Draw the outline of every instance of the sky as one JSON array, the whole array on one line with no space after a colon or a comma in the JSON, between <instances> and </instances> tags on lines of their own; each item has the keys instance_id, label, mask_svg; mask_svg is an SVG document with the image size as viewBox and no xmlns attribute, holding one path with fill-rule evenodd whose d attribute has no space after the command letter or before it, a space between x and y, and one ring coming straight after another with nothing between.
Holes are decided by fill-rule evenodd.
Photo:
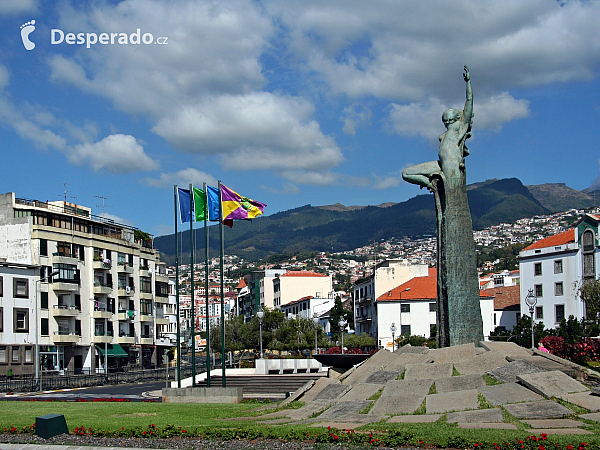
<instances>
[{"instance_id":1,"label":"sky","mask_svg":"<svg viewBox=\"0 0 600 450\"><path fill-rule=\"evenodd\" d=\"M465 106L464 64L469 67L474 95L473 137L468 141L467 183L515 176L525 184L564 183L578 191L600 183L600 0L574 1L528 0L381 1L300 1L104 0L84 1L0 0L0 145L3 162L0 191L42 201L63 199L93 208L93 213L139 228L156 236L174 232L173 186L215 184L219 181L243 195L267 204L266 215L310 204L372 205L404 201L425 191L402 180L402 168L438 158L438 136L445 130L440 117L445 108Z\"/></svg>"}]
</instances>

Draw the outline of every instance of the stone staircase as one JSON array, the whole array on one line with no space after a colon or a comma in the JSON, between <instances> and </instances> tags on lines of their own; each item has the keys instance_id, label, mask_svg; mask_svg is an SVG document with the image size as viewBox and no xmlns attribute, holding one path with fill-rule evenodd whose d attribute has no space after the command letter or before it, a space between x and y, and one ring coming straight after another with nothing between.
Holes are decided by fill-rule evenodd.
<instances>
[{"instance_id":1,"label":"stone staircase","mask_svg":"<svg viewBox=\"0 0 600 450\"><path fill-rule=\"evenodd\" d=\"M289 374L279 375L226 375L226 387L243 387L243 392L244 398L250 398L280 400L285 398L290 392L294 392L311 380L315 381L323 377L327 377L327 372L320 372L316 373ZM222 387L222 376L211 376L210 381L211 387ZM206 381L198 383L198 387L206 387Z\"/></svg>"}]
</instances>

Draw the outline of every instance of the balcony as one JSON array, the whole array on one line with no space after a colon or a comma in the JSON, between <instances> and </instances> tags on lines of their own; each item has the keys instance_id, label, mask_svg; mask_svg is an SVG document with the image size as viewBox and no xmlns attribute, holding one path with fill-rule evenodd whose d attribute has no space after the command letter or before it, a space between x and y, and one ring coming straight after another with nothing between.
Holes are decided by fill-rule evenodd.
<instances>
[{"instance_id":1,"label":"balcony","mask_svg":"<svg viewBox=\"0 0 600 450\"><path fill-rule=\"evenodd\" d=\"M121 297L130 297L134 295L135 289L134 287L123 286L119 286L118 289L118 296Z\"/></svg>"},{"instance_id":2,"label":"balcony","mask_svg":"<svg viewBox=\"0 0 600 450\"><path fill-rule=\"evenodd\" d=\"M119 321L126 320L132 320L134 319L136 315L136 311L134 310L123 310L119 309L118 312L118 319Z\"/></svg>"},{"instance_id":3,"label":"balcony","mask_svg":"<svg viewBox=\"0 0 600 450\"><path fill-rule=\"evenodd\" d=\"M77 334L73 331L64 330L60 330L53 333L53 341L56 345L56 343L78 343L81 338L81 336Z\"/></svg>"},{"instance_id":4,"label":"balcony","mask_svg":"<svg viewBox=\"0 0 600 450\"><path fill-rule=\"evenodd\" d=\"M109 270L112 268L112 264L110 260L94 260L92 266L94 270Z\"/></svg>"},{"instance_id":5,"label":"balcony","mask_svg":"<svg viewBox=\"0 0 600 450\"><path fill-rule=\"evenodd\" d=\"M168 283L169 279L166 273L156 273L155 276L155 281L159 282Z\"/></svg>"},{"instance_id":6,"label":"balcony","mask_svg":"<svg viewBox=\"0 0 600 450\"><path fill-rule=\"evenodd\" d=\"M113 338L113 334L110 330L105 338L104 334L99 334L97 333L92 337L93 343L98 344L102 344L106 342L111 343L112 343Z\"/></svg>"},{"instance_id":7,"label":"balcony","mask_svg":"<svg viewBox=\"0 0 600 450\"><path fill-rule=\"evenodd\" d=\"M143 311L140 315L140 321L143 322L153 322L154 318L153 319L152 313L148 312L144 313Z\"/></svg>"},{"instance_id":8,"label":"balcony","mask_svg":"<svg viewBox=\"0 0 600 450\"><path fill-rule=\"evenodd\" d=\"M74 305L54 305L52 312L52 317L74 317L80 315L80 310Z\"/></svg>"},{"instance_id":9,"label":"balcony","mask_svg":"<svg viewBox=\"0 0 600 450\"><path fill-rule=\"evenodd\" d=\"M161 304L169 304L169 300L168 296L161 296L157 295L155 299L156 303Z\"/></svg>"},{"instance_id":10,"label":"balcony","mask_svg":"<svg viewBox=\"0 0 600 450\"><path fill-rule=\"evenodd\" d=\"M170 322L168 318L164 317L156 317L156 324L159 325L168 325Z\"/></svg>"},{"instance_id":11,"label":"balcony","mask_svg":"<svg viewBox=\"0 0 600 450\"><path fill-rule=\"evenodd\" d=\"M156 345L165 346L172 346L176 345L176 339L172 339L168 337L161 337L157 339L155 343Z\"/></svg>"},{"instance_id":12,"label":"balcony","mask_svg":"<svg viewBox=\"0 0 600 450\"><path fill-rule=\"evenodd\" d=\"M52 283L52 289L55 291L71 292L79 290L79 284L77 280L73 279L62 279L58 280L54 279Z\"/></svg>"},{"instance_id":13,"label":"balcony","mask_svg":"<svg viewBox=\"0 0 600 450\"><path fill-rule=\"evenodd\" d=\"M140 299L144 299L151 300L153 299L153 294L150 292L140 292Z\"/></svg>"},{"instance_id":14,"label":"balcony","mask_svg":"<svg viewBox=\"0 0 600 450\"><path fill-rule=\"evenodd\" d=\"M94 310L92 314L92 317L96 319L102 319L106 318L108 319L112 319L113 313L109 311L99 310Z\"/></svg>"},{"instance_id":15,"label":"balcony","mask_svg":"<svg viewBox=\"0 0 600 450\"><path fill-rule=\"evenodd\" d=\"M142 334L140 338L140 343L144 345L153 345L154 343L154 339L152 334L147 334L149 335L143 334Z\"/></svg>"},{"instance_id":16,"label":"balcony","mask_svg":"<svg viewBox=\"0 0 600 450\"><path fill-rule=\"evenodd\" d=\"M361 304L371 303L373 299L373 295L371 294L370 294L358 298L358 303Z\"/></svg>"},{"instance_id":17,"label":"balcony","mask_svg":"<svg viewBox=\"0 0 600 450\"><path fill-rule=\"evenodd\" d=\"M94 294L111 294L113 289L112 284L106 283L101 283L95 280L94 285Z\"/></svg>"},{"instance_id":18,"label":"balcony","mask_svg":"<svg viewBox=\"0 0 600 450\"><path fill-rule=\"evenodd\" d=\"M148 267L140 267L139 270L139 276L142 277L151 277L151 274Z\"/></svg>"},{"instance_id":19,"label":"balcony","mask_svg":"<svg viewBox=\"0 0 600 450\"><path fill-rule=\"evenodd\" d=\"M130 266L127 264L118 264L117 269L118 272L121 273L133 274L134 270L132 266Z\"/></svg>"},{"instance_id":20,"label":"balcony","mask_svg":"<svg viewBox=\"0 0 600 450\"><path fill-rule=\"evenodd\" d=\"M64 252L56 252L51 255L53 256L52 261L53 263L60 264L77 265L78 261L78 258L74 255L70 253Z\"/></svg>"},{"instance_id":21,"label":"balcony","mask_svg":"<svg viewBox=\"0 0 600 450\"><path fill-rule=\"evenodd\" d=\"M372 320L372 315L369 313L365 314L357 314L355 317L356 322L360 323L363 322L371 322Z\"/></svg>"},{"instance_id":22,"label":"balcony","mask_svg":"<svg viewBox=\"0 0 600 450\"><path fill-rule=\"evenodd\" d=\"M117 343L122 344L135 344L136 340L135 335L130 335L126 333L119 333L119 335L117 338Z\"/></svg>"}]
</instances>

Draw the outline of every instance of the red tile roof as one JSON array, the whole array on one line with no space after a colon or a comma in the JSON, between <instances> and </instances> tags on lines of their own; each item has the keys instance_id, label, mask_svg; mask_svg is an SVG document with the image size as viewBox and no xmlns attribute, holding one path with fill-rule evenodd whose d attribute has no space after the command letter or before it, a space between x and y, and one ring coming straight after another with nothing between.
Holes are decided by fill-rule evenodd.
<instances>
[{"instance_id":1,"label":"red tile roof","mask_svg":"<svg viewBox=\"0 0 600 450\"><path fill-rule=\"evenodd\" d=\"M520 285L515 285L513 286L508 286L491 288L483 291L494 295L494 309L502 309L520 304Z\"/></svg>"},{"instance_id":2,"label":"red tile roof","mask_svg":"<svg viewBox=\"0 0 600 450\"><path fill-rule=\"evenodd\" d=\"M236 285L236 289L241 289L247 286L245 282L244 278L240 278L240 280L237 286Z\"/></svg>"},{"instance_id":3,"label":"red tile roof","mask_svg":"<svg viewBox=\"0 0 600 450\"><path fill-rule=\"evenodd\" d=\"M311 295L300 298L300 299L289 302L280 306L287 306L295 304L306 300L314 298L314 296L309 296Z\"/></svg>"},{"instance_id":4,"label":"red tile roof","mask_svg":"<svg viewBox=\"0 0 600 450\"><path fill-rule=\"evenodd\" d=\"M575 242L575 229L571 229L566 231L537 241L522 250L529 250L538 249L556 246L563 245Z\"/></svg>"},{"instance_id":5,"label":"red tile roof","mask_svg":"<svg viewBox=\"0 0 600 450\"><path fill-rule=\"evenodd\" d=\"M413 300L433 300L437 299L437 276L428 276L426 277L415 277L378 297L376 301L390 301ZM491 297L494 295L485 291L480 291L480 297Z\"/></svg>"},{"instance_id":6,"label":"red tile roof","mask_svg":"<svg viewBox=\"0 0 600 450\"><path fill-rule=\"evenodd\" d=\"M319 273L312 271L289 271L285 273L280 275L280 277L328 277L328 275Z\"/></svg>"}]
</instances>

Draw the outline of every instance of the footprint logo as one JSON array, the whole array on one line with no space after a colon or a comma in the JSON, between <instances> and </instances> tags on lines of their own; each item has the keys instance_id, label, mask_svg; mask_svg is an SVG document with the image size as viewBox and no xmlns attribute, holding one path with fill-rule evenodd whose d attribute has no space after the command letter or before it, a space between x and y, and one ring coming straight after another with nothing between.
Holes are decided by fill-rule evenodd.
<instances>
[{"instance_id":1,"label":"footprint logo","mask_svg":"<svg viewBox=\"0 0 600 450\"><path fill-rule=\"evenodd\" d=\"M24 46L26 50L33 50L35 47L35 43L29 40L29 36L35 29L35 20L31 20L30 22L27 22L21 25L21 35Z\"/></svg>"}]
</instances>

